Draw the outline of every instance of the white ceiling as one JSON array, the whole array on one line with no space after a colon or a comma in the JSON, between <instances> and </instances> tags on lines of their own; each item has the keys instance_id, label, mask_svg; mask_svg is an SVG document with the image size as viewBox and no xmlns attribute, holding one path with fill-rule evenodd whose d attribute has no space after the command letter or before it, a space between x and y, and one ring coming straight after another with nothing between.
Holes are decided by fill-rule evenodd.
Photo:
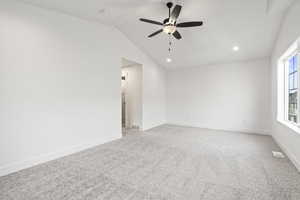
<instances>
[{"instance_id":1,"label":"white ceiling","mask_svg":"<svg viewBox=\"0 0 300 200\"><path fill-rule=\"evenodd\" d=\"M164 34L148 39L147 35L159 29L159 26L140 22L138 19L142 17L160 21L167 18L168 12L165 6L166 0L22 0L42 7L49 8L90 20L98 21L102 23L111 24L115 26L127 36L133 42L142 49L158 63L163 66L170 68L181 67L187 67L252 59L270 56L284 12L292 0L178 0L173 2L184 5L180 16L178 22L204 20L204 26L195 28L182 28L179 30L183 38L181 41L173 40L173 47L170 56L168 52L168 35ZM232 51L232 47L236 45L240 46L240 51L236 52ZM172 63L166 63L166 57L172 57Z\"/></svg>"}]
</instances>

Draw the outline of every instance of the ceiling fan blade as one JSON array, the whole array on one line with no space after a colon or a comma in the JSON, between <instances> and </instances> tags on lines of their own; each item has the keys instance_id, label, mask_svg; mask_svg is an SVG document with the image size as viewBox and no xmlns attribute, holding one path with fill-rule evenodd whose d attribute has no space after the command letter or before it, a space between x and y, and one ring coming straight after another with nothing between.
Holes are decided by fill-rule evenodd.
<instances>
[{"instance_id":1,"label":"ceiling fan blade","mask_svg":"<svg viewBox=\"0 0 300 200\"><path fill-rule=\"evenodd\" d=\"M196 21L192 22L185 22L177 24L176 27L184 27L182 28L187 27L191 27L202 26L203 24L203 22L201 21Z\"/></svg>"},{"instance_id":2,"label":"ceiling fan blade","mask_svg":"<svg viewBox=\"0 0 300 200\"><path fill-rule=\"evenodd\" d=\"M159 25L163 25L163 23L151 20L147 19L140 18L140 21L153 24Z\"/></svg>"},{"instance_id":3,"label":"ceiling fan blade","mask_svg":"<svg viewBox=\"0 0 300 200\"><path fill-rule=\"evenodd\" d=\"M176 5L171 14L169 22L173 24L175 23L180 14L182 6L178 5Z\"/></svg>"},{"instance_id":4,"label":"ceiling fan blade","mask_svg":"<svg viewBox=\"0 0 300 200\"><path fill-rule=\"evenodd\" d=\"M157 31L148 36L148 37L152 37L164 31L162 30L164 29L161 29Z\"/></svg>"},{"instance_id":5,"label":"ceiling fan blade","mask_svg":"<svg viewBox=\"0 0 300 200\"><path fill-rule=\"evenodd\" d=\"M177 31L176 30L173 34L174 37L179 40L182 38L179 32Z\"/></svg>"}]
</instances>

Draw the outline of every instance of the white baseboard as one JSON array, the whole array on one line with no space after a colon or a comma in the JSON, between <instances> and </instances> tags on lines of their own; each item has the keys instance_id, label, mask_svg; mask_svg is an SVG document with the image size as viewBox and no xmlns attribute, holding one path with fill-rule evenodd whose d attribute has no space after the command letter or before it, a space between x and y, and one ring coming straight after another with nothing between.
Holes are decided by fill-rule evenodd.
<instances>
[{"instance_id":1,"label":"white baseboard","mask_svg":"<svg viewBox=\"0 0 300 200\"><path fill-rule=\"evenodd\" d=\"M251 134L261 135L265 135L270 136L270 130L262 130L254 129L256 130L248 129L235 129L225 128L217 127L213 127L198 125L196 126L184 124L174 123L166 123L169 125L181 126L186 127L190 127L206 129L216 130L223 131L237 132Z\"/></svg>"},{"instance_id":2,"label":"white baseboard","mask_svg":"<svg viewBox=\"0 0 300 200\"><path fill-rule=\"evenodd\" d=\"M36 165L40 164L53 160L69 155L88 149L105 143L120 138L112 138L106 141L101 141L95 142L95 141L82 145L70 147L68 149L57 152L52 153L45 155L43 155L26 160L21 161L12 163L8 165L2 166L0 166L0 177L28 168L32 167Z\"/></svg>"},{"instance_id":3,"label":"white baseboard","mask_svg":"<svg viewBox=\"0 0 300 200\"><path fill-rule=\"evenodd\" d=\"M165 122L161 122L161 123L154 124L150 126L146 127L143 126L142 131L148 131L152 129L166 124Z\"/></svg>"},{"instance_id":4,"label":"white baseboard","mask_svg":"<svg viewBox=\"0 0 300 200\"><path fill-rule=\"evenodd\" d=\"M296 157L296 156L289 151L288 148L277 140L276 137L274 137L272 136L274 140L286 155L291 161L297 169L299 172L300 174L300 162Z\"/></svg>"}]
</instances>

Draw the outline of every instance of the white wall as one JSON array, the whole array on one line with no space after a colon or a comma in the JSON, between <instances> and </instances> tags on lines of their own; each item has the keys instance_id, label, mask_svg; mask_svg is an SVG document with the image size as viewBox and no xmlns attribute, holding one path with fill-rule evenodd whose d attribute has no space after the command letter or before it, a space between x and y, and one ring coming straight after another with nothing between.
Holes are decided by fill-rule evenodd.
<instances>
[{"instance_id":1,"label":"white wall","mask_svg":"<svg viewBox=\"0 0 300 200\"><path fill-rule=\"evenodd\" d=\"M269 60L267 59L252 61L218 65L205 66L201 66L197 68L177 69L168 72L167 83L167 122L173 124L227 130L240 131L254 133L268 134L270 130L269 87Z\"/></svg>"},{"instance_id":2,"label":"white wall","mask_svg":"<svg viewBox=\"0 0 300 200\"><path fill-rule=\"evenodd\" d=\"M143 113L142 110L143 106L142 97L143 94L142 89L142 65L131 65L131 66L123 68L122 69L122 76L126 76L126 79L122 81L123 89L124 94L125 92L126 112L126 127L129 128L137 127L137 126L142 130L143 123L142 121L142 117Z\"/></svg>"},{"instance_id":3,"label":"white wall","mask_svg":"<svg viewBox=\"0 0 300 200\"><path fill-rule=\"evenodd\" d=\"M161 125L166 123L166 73L165 69L159 68L155 64L150 62L145 65L146 62L142 62L138 61L138 62L143 64L143 130L151 129L156 126Z\"/></svg>"},{"instance_id":4,"label":"white wall","mask_svg":"<svg viewBox=\"0 0 300 200\"><path fill-rule=\"evenodd\" d=\"M285 151L293 162L298 168L300 171L300 134L293 131L291 129L280 123L276 120L277 96L277 61L284 53L289 47L291 45L300 37L300 28L299 24L300 14L300 1L295 0L291 6L287 13L287 14L282 24L280 32L273 51L272 58L271 68L272 72L272 81L271 79L272 85L272 133L274 138L277 142Z\"/></svg>"},{"instance_id":5,"label":"white wall","mask_svg":"<svg viewBox=\"0 0 300 200\"><path fill-rule=\"evenodd\" d=\"M92 146L116 139L121 137L121 58L125 57L136 61L142 64L144 68L143 93L144 102L143 107L144 113L143 128L147 129L165 123L165 71L157 65L137 48L122 34L116 29L62 14L11 1L0 1L0 123L0 175L20 169Z\"/></svg>"}]
</instances>

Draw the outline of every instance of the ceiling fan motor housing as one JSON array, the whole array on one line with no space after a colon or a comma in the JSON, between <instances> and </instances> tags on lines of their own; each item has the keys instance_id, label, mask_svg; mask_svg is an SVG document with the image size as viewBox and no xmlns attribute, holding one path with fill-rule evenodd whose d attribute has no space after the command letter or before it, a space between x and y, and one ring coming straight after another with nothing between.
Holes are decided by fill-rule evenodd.
<instances>
[{"instance_id":1,"label":"ceiling fan motor housing","mask_svg":"<svg viewBox=\"0 0 300 200\"><path fill-rule=\"evenodd\" d=\"M166 18L163 22L163 23L165 26L168 22L169 24L169 18Z\"/></svg>"}]
</instances>

